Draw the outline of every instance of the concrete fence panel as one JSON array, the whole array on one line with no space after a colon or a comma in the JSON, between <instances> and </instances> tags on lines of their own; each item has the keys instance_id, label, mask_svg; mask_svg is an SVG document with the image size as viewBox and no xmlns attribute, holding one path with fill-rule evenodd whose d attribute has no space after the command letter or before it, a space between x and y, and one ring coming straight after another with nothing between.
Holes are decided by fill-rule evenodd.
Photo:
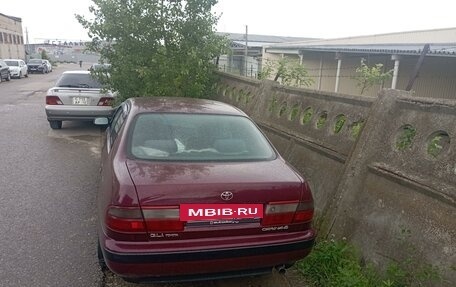
<instances>
[{"instance_id":1,"label":"concrete fence panel","mask_svg":"<svg viewBox=\"0 0 456 287\"><path fill-rule=\"evenodd\" d=\"M285 159L301 172L310 183L314 194L320 234L334 233L340 237L346 237L360 248L366 258L381 265L388 260L406 260L412 256L421 262L428 262L440 267L445 277L456 282L456 180L456 101L417 98L407 93L394 90L384 90L376 97L353 96L284 87L275 82L254 80L221 73L221 78L217 86L217 99L238 107L251 116L267 135Z\"/></svg>"}]
</instances>

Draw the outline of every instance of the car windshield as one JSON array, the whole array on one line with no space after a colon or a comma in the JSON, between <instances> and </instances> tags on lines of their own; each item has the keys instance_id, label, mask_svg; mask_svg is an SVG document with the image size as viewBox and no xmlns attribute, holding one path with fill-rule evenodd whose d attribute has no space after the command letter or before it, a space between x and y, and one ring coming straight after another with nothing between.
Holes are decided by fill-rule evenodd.
<instances>
[{"instance_id":1,"label":"car windshield","mask_svg":"<svg viewBox=\"0 0 456 287\"><path fill-rule=\"evenodd\" d=\"M252 121L245 117L240 116L197 114L155 113L139 114L133 124L133 132L129 134L129 153L134 157L140 159L175 161L253 161L274 159L276 155L269 143Z\"/></svg>"},{"instance_id":2,"label":"car windshield","mask_svg":"<svg viewBox=\"0 0 456 287\"><path fill-rule=\"evenodd\" d=\"M5 63L9 66L19 66L18 61L7 61L9 60L5 61Z\"/></svg>"},{"instance_id":3,"label":"car windshield","mask_svg":"<svg viewBox=\"0 0 456 287\"><path fill-rule=\"evenodd\" d=\"M41 64L42 62L42 60L33 60L33 59L28 62L31 64Z\"/></svg>"},{"instance_id":4,"label":"car windshield","mask_svg":"<svg viewBox=\"0 0 456 287\"><path fill-rule=\"evenodd\" d=\"M94 78L89 74L78 74L66 73L61 76L61 77L57 82L56 86L58 87L79 88L92 88L101 89L102 85Z\"/></svg>"}]
</instances>

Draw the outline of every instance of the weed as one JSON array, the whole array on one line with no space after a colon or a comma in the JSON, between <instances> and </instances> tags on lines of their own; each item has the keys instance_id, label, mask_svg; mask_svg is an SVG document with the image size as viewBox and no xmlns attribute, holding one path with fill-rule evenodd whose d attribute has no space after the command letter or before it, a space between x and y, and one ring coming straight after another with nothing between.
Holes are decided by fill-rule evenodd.
<instances>
[{"instance_id":1,"label":"weed","mask_svg":"<svg viewBox=\"0 0 456 287\"><path fill-rule=\"evenodd\" d=\"M413 127L409 125L404 125L406 126L402 127L402 132L399 137L396 143L396 146L398 150L404 150L411 147L414 136L415 138L416 133L416 129Z\"/></svg>"},{"instance_id":2,"label":"weed","mask_svg":"<svg viewBox=\"0 0 456 287\"><path fill-rule=\"evenodd\" d=\"M326 112L323 112L318 119L316 126L318 129L322 128L325 124L327 120L327 116Z\"/></svg>"},{"instance_id":3,"label":"weed","mask_svg":"<svg viewBox=\"0 0 456 287\"><path fill-rule=\"evenodd\" d=\"M339 115L337 118L334 128L334 133L336 133L336 134L340 132L346 121L346 117L343 115Z\"/></svg>"},{"instance_id":4,"label":"weed","mask_svg":"<svg viewBox=\"0 0 456 287\"><path fill-rule=\"evenodd\" d=\"M361 121L354 122L351 127L351 135L354 137L352 138L357 138L364 124L364 121L361 120Z\"/></svg>"},{"instance_id":5,"label":"weed","mask_svg":"<svg viewBox=\"0 0 456 287\"><path fill-rule=\"evenodd\" d=\"M427 149L428 154L434 157L437 157L440 153L443 148L442 141L443 135L440 134L433 137L430 142Z\"/></svg>"},{"instance_id":6,"label":"weed","mask_svg":"<svg viewBox=\"0 0 456 287\"><path fill-rule=\"evenodd\" d=\"M291 110L290 117L289 115L289 120L292 121L295 119L299 112L299 105L294 105Z\"/></svg>"},{"instance_id":7,"label":"weed","mask_svg":"<svg viewBox=\"0 0 456 287\"><path fill-rule=\"evenodd\" d=\"M411 233L409 229L403 229L398 239L402 241L405 245L407 256L403 260L393 261L388 264L385 272L381 273L374 268L371 264L362 264L356 248L345 240L327 240L319 241L315 246L312 252L304 259L297 263L297 268L312 285L316 287L412 287L427 286L431 283L441 282L440 270L433 265L420 263L415 257L416 251L408 239Z\"/></svg>"},{"instance_id":8,"label":"weed","mask_svg":"<svg viewBox=\"0 0 456 287\"><path fill-rule=\"evenodd\" d=\"M304 112L302 117L302 121L301 119L302 124L306 124L306 123L310 122L311 119L313 115L313 109L310 107L308 107Z\"/></svg>"}]
</instances>

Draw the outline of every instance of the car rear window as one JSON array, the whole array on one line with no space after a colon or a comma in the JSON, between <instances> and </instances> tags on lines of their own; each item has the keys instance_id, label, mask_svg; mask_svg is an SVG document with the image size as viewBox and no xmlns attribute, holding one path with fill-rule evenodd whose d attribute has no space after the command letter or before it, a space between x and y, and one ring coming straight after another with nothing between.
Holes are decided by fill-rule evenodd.
<instances>
[{"instance_id":1,"label":"car rear window","mask_svg":"<svg viewBox=\"0 0 456 287\"><path fill-rule=\"evenodd\" d=\"M63 74L57 82L56 86L59 87L80 88L102 88L102 86L94 77L89 74L77 74L65 73L67 74Z\"/></svg>"},{"instance_id":2,"label":"car rear window","mask_svg":"<svg viewBox=\"0 0 456 287\"><path fill-rule=\"evenodd\" d=\"M129 135L129 152L133 157L141 159L173 161L249 161L274 159L276 155L270 144L252 121L242 116L195 114L151 113L138 115L132 126L132 131Z\"/></svg>"},{"instance_id":3,"label":"car rear window","mask_svg":"<svg viewBox=\"0 0 456 287\"><path fill-rule=\"evenodd\" d=\"M30 59L29 64L42 64L42 60L31 60Z\"/></svg>"},{"instance_id":4,"label":"car rear window","mask_svg":"<svg viewBox=\"0 0 456 287\"><path fill-rule=\"evenodd\" d=\"M5 63L9 66L19 66L18 61L5 61Z\"/></svg>"}]
</instances>

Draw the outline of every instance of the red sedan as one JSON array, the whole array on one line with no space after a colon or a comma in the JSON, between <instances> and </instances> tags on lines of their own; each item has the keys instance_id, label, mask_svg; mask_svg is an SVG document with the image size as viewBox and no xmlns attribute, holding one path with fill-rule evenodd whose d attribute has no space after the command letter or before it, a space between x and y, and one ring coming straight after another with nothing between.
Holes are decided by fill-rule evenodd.
<instances>
[{"instance_id":1,"label":"red sedan","mask_svg":"<svg viewBox=\"0 0 456 287\"><path fill-rule=\"evenodd\" d=\"M163 282L207 279L244 276L270 272L274 267L282 270L308 254L313 246L315 233L311 225L313 214L313 200L309 186L303 177L281 157L265 136L250 118L237 108L216 101L182 98L133 98L124 102L116 111L106 133L106 143L102 152L102 174L100 192L98 198L99 226L99 256L101 267L106 266L115 273L129 281L148 281ZM99 124L106 123L108 119L98 118L95 122Z\"/></svg>"}]
</instances>

